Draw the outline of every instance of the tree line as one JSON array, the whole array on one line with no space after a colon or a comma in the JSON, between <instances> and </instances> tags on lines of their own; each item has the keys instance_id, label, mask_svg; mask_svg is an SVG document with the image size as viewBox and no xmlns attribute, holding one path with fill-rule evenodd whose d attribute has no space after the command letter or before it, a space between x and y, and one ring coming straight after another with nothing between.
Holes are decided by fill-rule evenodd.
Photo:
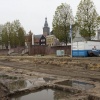
<instances>
[{"instance_id":1,"label":"tree line","mask_svg":"<svg viewBox=\"0 0 100 100\"><path fill-rule=\"evenodd\" d=\"M53 26L52 32L61 42L65 42L66 44L67 46L67 44L70 40L70 24L72 27L72 38L74 38L78 30L79 32L79 34L83 37L84 37L85 40L91 40L94 35L95 37L96 31L99 28L100 24L100 17L95 8L94 4L92 0L81 0L78 6L75 18L74 17L72 13L72 10L69 4L65 3L63 3L56 8L55 15L53 17L52 28Z\"/></svg>"},{"instance_id":2,"label":"tree line","mask_svg":"<svg viewBox=\"0 0 100 100\"><path fill-rule=\"evenodd\" d=\"M7 49L8 48L9 44L11 48L15 47L14 48L18 46L24 46L25 44L25 31L23 27L22 27L20 22L18 21L20 20L16 20L12 22L13 23L8 22L3 25L3 27L1 35L1 41L0 41L3 47L4 45Z\"/></svg>"},{"instance_id":3,"label":"tree line","mask_svg":"<svg viewBox=\"0 0 100 100\"><path fill-rule=\"evenodd\" d=\"M72 11L72 10L69 4L65 3L63 3L56 8L55 13L53 17L52 26L52 34L53 34L58 38L60 42L64 42L67 46L67 43L71 41L71 35L73 39L78 31L79 31L79 33L87 42L87 40L91 40L95 35L96 34L96 30L99 28L100 24L100 17L96 10L95 6L92 0L81 0L77 8L76 16L74 18ZM0 42L3 46L4 44L7 49L8 47L9 43L11 47L24 46L25 44L25 31L23 27L22 27L20 22L18 21L20 20L16 20L12 22L13 23L7 22L7 23L3 25L3 29L1 35L1 40ZM70 24L72 27L70 30ZM71 29L71 33L73 34L70 34L70 32Z\"/></svg>"}]
</instances>

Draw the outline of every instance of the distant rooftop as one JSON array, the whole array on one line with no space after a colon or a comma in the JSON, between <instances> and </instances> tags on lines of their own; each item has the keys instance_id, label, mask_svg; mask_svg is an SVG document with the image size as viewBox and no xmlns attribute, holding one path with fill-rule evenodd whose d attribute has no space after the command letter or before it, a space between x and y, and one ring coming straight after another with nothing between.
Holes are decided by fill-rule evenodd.
<instances>
[{"instance_id":1,"label":"distant rooftop","mask_svg":"<svg viewBox=\"0 0 100 100\"><path fill-rule=\"evenodd\" d=\"M34 35L35 38L41 38L42 34L38 35Z\"/></svg>"}]
</instances>

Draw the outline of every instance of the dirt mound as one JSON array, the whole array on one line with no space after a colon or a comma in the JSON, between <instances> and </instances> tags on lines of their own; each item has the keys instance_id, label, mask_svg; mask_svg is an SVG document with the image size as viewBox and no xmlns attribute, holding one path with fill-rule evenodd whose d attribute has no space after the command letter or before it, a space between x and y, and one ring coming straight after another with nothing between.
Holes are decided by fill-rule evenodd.
<instances>
[{"instance_id":1,"label":"dirt mound","mask_svg":"<svg viewBox=\"0 0 100 100\"><path fill-rule=\"evenodd\" d=\"M0 100L10 100L8 97L9 91L6 86L4 86L1 82L0 84Z\"/></svg>"}]
</instances>

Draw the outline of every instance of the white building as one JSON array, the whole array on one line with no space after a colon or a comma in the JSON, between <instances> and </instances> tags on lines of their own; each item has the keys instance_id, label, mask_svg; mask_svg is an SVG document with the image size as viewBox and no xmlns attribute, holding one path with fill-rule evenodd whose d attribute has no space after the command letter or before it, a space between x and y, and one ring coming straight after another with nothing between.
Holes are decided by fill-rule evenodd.
<instances>
[{"instance_id":1,"label":"white building","mask_svg":"<svg viewBox=\"0 0 100 100\"><path fill-rule=\"evenodd\" d=\"M73 42L81 42L86 40L86 39L82 37L79 33L79 29L76 33L75 38L74 37ZM97 32L96 30L96 35L92 37L91 36L91 40L100 40L100 30L98 30Z\"/></svg>"}]
</instances>

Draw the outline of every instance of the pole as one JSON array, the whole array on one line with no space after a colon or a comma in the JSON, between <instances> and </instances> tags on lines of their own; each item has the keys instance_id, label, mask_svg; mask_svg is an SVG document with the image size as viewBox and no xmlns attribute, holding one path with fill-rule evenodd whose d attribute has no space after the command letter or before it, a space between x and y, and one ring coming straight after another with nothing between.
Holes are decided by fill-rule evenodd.
<instances>
[{"instance_id":1,"label":"pole","mask_svg":"<svg viewBox=\"0 0 100 100\"><path fill-rule=\"evenodd\" d=\"M72 46L73 48L72 41L72 25L70 23L70 32L71 44L71 58L72 56Z\"/></svg>"},{"instance_id":2,"label":"pole","mask_svg":"<svg viewBox=\"0 0 100 100\"><path fill-rule=\"evenodd\" d=\"M8 41L8 48L10 51L10 41Z\"/></svg>"},{"instance_id":3,"label":"pole","mask_svg":"<svg viewBox=\"0 0 100 100\"><path fill-rule=\"evenodd\" d=\"M32 34L32 45L34 45L34 34Z\"/></svg>"}]
</instances>

